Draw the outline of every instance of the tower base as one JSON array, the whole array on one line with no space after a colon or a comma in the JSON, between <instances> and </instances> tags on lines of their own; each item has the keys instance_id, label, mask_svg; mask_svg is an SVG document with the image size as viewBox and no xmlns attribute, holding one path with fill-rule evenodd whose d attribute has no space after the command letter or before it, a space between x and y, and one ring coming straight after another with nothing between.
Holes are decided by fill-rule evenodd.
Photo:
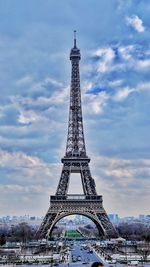
<instances>
[{"instance_id":1,"label":"tower base","mask_svg":"<svg viewBox=\"0 0 150 267\"><path fill-rule=\"evenodd\" d=\"M49 239L51 236L54 227L58 221L65 217L69 215L78 214L83 215L87 217L93 221L97 227L99 232L100 237L104 236L108 238L111 238L119 236L118 235L116 230L113 226L108 217L107 214L104 209L102 203L102 196L94 195L64 195L62 196L56 195L50 197L50 206L42 223L38 231L37 236L39 238L45 238Z\"/></svg>"}]
</instances>

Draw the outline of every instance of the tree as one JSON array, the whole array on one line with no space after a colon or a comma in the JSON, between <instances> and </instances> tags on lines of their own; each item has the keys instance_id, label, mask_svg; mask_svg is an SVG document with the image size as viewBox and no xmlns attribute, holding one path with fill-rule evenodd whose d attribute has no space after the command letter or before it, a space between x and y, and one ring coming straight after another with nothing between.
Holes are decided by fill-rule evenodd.
<instances>
[{"instance_id":1,"label":"tree","mask_svg":"<svg viewBox=\"0 0 150 267\"><path fill-rule=\"evenodd\" d=\"M140 254L142 258L143 261L147 261L147 259L150 254L150 243L149 242L145 242L145 243L138 246L137 249L138 254Z\"/></svg>"},{"instance_id":2,"label":"tree","mask_svg":"<svg viewBox=\"0 0 150 267\"><path fill-rule=\"evenodd\" d=\"M10 233L9 234L9 239L10 241L21 242L25 243L25 242L33 239L34 237L34 232L30 226L26 223L23 222L12 228Z\"/></svg>"},{"instance_id":3,"label":"tree","mask_svg":"<svg viewBox=\"0 0 150 267\"><path fill-rule=\"evenodd\" d=\"M0 235L0 245L3 246L6 242L6 237L4 233L3 233L1 234Z\"/></svg>"},{"instance_id":4,"label":"tree","mask_svg":"<svg viewBox=\"0 0 150 267\"><path fill-rule=\"evenodd\" d=\"M150 227L147 225L146 225L139 223L120 223L118 227L117 228L120 236L127 239L134 240L143 240L147 241L150 240Z\"/></svg>"}]
</instances>

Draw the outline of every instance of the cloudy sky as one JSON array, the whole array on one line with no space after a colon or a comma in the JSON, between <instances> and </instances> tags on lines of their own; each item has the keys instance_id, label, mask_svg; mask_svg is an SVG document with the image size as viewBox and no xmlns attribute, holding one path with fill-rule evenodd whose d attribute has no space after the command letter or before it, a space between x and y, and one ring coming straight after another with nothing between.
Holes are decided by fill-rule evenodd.
<instances>
[{"instance_id":1,"label":"cloudy sky","mask_svg":"<svg viewBox=\"0 0 150 267\"><path fill-rule=\"evenodd\" d=\"M149 139L150 125L150 25L149 15L150 11L150 2L146 0L63 0L59 1L51 0L0 0L0 86L1 90L0 99L0 216L9 214L14 215L30 214L35 215L45 215L49 204L49 195L54 194L58 183L62 166L59 159L64 156L67 131L69 100L70 72L69 52L73 44L73 29L77 30L77 42L82 54L82 60L80 66L84 124L87 152L91 160L90 164L93 177L96 182L98 194L103 195L105 209L109 213L117 213L121 216L144 214L149 214L150 190L150 143Z\"/></svg>"}]
</instances>

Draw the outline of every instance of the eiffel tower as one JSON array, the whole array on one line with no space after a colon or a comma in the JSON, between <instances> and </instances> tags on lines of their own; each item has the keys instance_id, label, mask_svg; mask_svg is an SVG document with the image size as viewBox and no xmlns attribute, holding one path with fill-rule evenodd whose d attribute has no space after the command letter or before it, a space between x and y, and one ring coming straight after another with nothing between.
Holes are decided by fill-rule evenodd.
<instances>
[{"instance_id":1,"label":"eiffel tower","mask_svg":"<svg viewBox=\"0 0 150 267\"><path fill-rule=\"evenodd\" d=\"M74 46L71 50L70 54L70 58L72 67L71 76L70 104L69 119L68 132L66 150L65 156L61 159L63 166L58 186L55 195L50 197L50 206L38 231L37 236L41 238L50 238L54 227L58 221L65 217L69 215L76 214L84 215L89 218L94 222L98 229L100 236L113 237L117 236L116 230L110 221L106 212L103 207L103 203L102 196L97 194L94 179L92 178L89 166L90 159L87 155L85 146L83 126L82 111L81 100L80 81L79 66L79 62L81 58L80 51L77 47L76 42L76 31L74 31ZM80 173L81 177L82 184L83 190L83 194L71 195L68 194L68 189L70 177L71 173Z\"/></svg>"}]
</instances>

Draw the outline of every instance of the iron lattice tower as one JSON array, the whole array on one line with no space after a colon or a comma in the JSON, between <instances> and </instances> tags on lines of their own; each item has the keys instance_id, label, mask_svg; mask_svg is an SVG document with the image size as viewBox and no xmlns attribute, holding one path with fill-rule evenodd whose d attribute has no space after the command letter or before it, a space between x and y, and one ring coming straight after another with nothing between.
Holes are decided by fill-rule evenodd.
<instances>
[{"instance_id":1,"label":"iron lattice tower","mask_svg":"<svg viewBox=\"0 0 150 267\"><path fill-rule=\"evenodd\" d=\"M68 132L66 150L65 156L62 159L63 166L62 171L57 189L55 195L50 197L50 206L42 223L38 231L38 237L49 238L55 225L59 220L68 215L75 214L79 214L84 215L90 218L96 225L98 229L101 236L116 237L117 233L114 227L110 221L106 212L103 207L102 195L97 195L94 179L92 178L89 166L90 159L86 153L83 126L82 109L81 100L80 79L79 66L79 62L81 58L80 51L77 47L76 42L76 32L74 32L74 46L71 50L70 54L70 58L72 66L71 77L70 104L69 117ZM70 175L72 173L80 173L83 189L84 195L68 195L68 190Z\"/></svg>"}]
</instances>

